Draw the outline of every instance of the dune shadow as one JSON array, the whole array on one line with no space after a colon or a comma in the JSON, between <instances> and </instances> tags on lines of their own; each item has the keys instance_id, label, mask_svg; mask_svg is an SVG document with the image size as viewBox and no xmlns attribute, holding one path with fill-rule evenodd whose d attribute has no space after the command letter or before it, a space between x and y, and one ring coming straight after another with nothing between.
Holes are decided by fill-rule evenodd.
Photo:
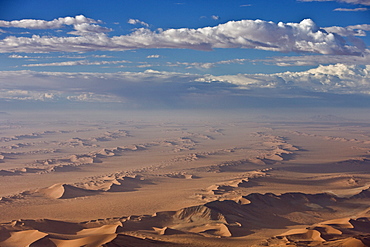
<instances>
[{"instance_id":1,"label":"dune shadow","mask_svg":"<svg viewBox=\"0 0 370 247\"><path fill-rule=\"evenodd\" d=\"M140 178L136 178L126 177L123 179L118 179L116 180L120 183L118 184L112 184L112 185L109 190L106 191L110 192L125 192L136 191L144 185L153 185L154 183L150 181L146 180L141 180Z\"/></svg>"}]
</instances>

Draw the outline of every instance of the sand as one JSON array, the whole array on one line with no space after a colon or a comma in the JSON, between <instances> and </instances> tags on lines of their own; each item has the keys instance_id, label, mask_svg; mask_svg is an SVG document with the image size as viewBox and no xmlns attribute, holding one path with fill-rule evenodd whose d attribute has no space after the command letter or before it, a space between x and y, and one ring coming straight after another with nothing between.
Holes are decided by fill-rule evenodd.
<instances>
[{"instance_id":1,"label":"sand","mask_svg":"<svg viewBox=\"0 0 370 247\"><path fill-rule=\"evenodd\" d=\"M370 127L365 122L344 120L333 122L278 121L222 119L184 119L180 121L157 119L124 121L118 118L109 120L92 119L40 121L15 118L0 122L0 246L205 246L368 246L370 242Z\"/></svg>"}]
</instances>

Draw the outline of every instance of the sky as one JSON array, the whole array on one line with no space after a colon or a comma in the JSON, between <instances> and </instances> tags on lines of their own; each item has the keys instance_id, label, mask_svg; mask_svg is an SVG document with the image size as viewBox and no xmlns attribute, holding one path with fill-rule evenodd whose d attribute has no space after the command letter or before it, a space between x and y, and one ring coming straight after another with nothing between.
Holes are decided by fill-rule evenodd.
<instances>
[{"instance_id":1,"label":"sky","mask_svg":"<svg viewBox=\"0 0 370 247\"><path fill-rule=\"evenodd\" d=\"M196 0L139 0L135 1L121 0L73 0L0 0L0 107L5 110L14 108L27 109L30 105L42 108L53 106L64 107L80 105L91 106L113 104L124 109L158 109L209 108L232 109L258 107L274 108L279 107L370 107L370 0Z\"/></svg>"}]
</instances>

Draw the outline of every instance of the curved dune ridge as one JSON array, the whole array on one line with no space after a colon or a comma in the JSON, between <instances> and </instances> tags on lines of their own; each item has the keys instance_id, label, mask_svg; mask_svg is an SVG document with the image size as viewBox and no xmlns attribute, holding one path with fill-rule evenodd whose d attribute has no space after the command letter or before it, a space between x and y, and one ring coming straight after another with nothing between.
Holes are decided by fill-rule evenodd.
<instances>
[{"instance_id":1,"label":"curved dune ridge","mask_svg":"<svg viewBox=\"0 0 370 247\"><path fill-rule=\"evenodd\" d=\"M181 244L181 236L196 235L198 239L207 238L217 239L245 237L260 229L282 229L283 233L266 240L265 246L311 246L311 244L330 246L368 246L370 242L370 209L368 205L370 198L370 191L366 190L357 195L350 198L340 198L334 195L325 193L318 194L288 193L277 195L271 193L261 194L255 193L242 197L250 202L246 204L230 200L214 201L201 205L183 208L177 211L169 211L157 212L153 216L148 215L110 218L78 223L49 220L18 220L0 225L0 246L55 246L59 247L68 246L146 246L175 243ZM80 192L76 187L72 188L62 184L58 184L45 189L40 192L58 198ZM356 206L359 216L333 219L347 211L349 205ZM312 225L306 228L294 228L284 232L284 228L300 225L309 225L310 221ZM125 245L124 243L127 238L132 238L137 241L137 245ZM327 219L319 222L318 219Z\"/></svg>"},{"instance_id":2,"label":"curved dune ridge","mask_svg":"<svg viewBox=\"0 0 370 247\"><path fill-rule=\"evenodd\" d=\"M88 182L76 183L72 185L70 184L58 183L48 187L34 190L21 192L21 193L4 197L0 197L0 202L9 202L15 200L23 199L34 196L39 197L39 196L51 199L68 199L98 195L105 192L124 192L135 191L143 185L149 185L154 184L149 180L147 180L143 177L139 175L134 175L132 176L121 176L123 177L108 176L98 179L96 178Z\"/></svg>"},{"instance_id":3,"label":"curved dune ridge","mask_svg":"<svg viewBox=\"0 0 370 247\"><path fill-rule=\"evenodd\" d=\"M153 146L161 146L175 148L171 151L176 152L184 150L190 150L197 142L186 136L183 137L180 137L174 140L160 141L154 141L142 144L133 144L126 146L119 146L112 148L105 148L84 154L73 154L67 157L37 160L32 165L32 167L23 167L6 170L4 169L0 170L0 176L6 176L21 175L31 173L43 174L53 172L66 172L78 170L80 166L103 162L101 160L114 156L121 156L126 152L141 151ZM101 138L93 139L95 141L108 141L112 139L115 139L121 136L128 136L127 132L119 129L118 134L114 132L106 134L106 136ZM196 138L203 138L200 134L199 136L193 133L188 133L189 136L196 136ZM6 153L0 153L0 163L6 158L3 154ZM81 138L73 138L73 143ZM96 146L85 144L94 148ZM60 142L61 147L65 145ZM56 150L51 150L47 152L53 152ZM18 155L21 153L14 153L14 155Z\"/></svg>"},{"instance_id":4,"label":"curved dune ridge","mask_svg":"<svg viewBox=\"0 0 370 247\"><path fill-rule=\"evenodd\" d=\"M214 184L210 186L203 190L204 192L196 194L196 197L204 201L224 200L228 200L241 201L247 202L248 200L242 197L242 191L238 191L238 189L243 188L247 188L253 186L254 182L254 179L256 179L268 176L267 172L273 169L271 168L264 168L266 169L257 170L244 173L237 176L233 179L224 182L219 184Z\"/></svg>"},{"instance_id":5,"label":"curved dune ridge","mask_svg":"<svg viewBox=\"0 0 370 247\"><path fill-rule=\"evenodd\" d=\"M278 240L282 243L289 244L295 246L297 245L302 246L306 244L310 246L318 245L320 243L325 243L325 246L361 247L365 247L370 245L370 218L366 217L361 217L356 219L346 218L335 219L319 223L303 229L296 229L290 230L282 234L276 236L272 239Z\"/></svg>"},{"instance_id":6,"label":"curved dune ridge","mask_svg":"<svg viewBox=\"0 0 370 247\"><path fill-rule=\"evenodd\" d=\"M0 176L23 175L23 174L32 173L43 174L53 172L67 172L77 170L81 166L86 165L90 165L96 163L102 163L101 159L107 158L109 157L122 155L124 152L131 151L136 151L145 150L146 147L153 144L142 144L134 145L136 144L128 146L121 146L108 149L106 148L96 151L85 154L74 154L64 158L54 158L50 159L36 160L32 165L32 167L26 167L7 170L0 170Z\"/></svg>"},{"instance_id":7,"label":"curved dune ridge","mask_svg":"<svg viewBox=\"0 0 370 247\"><path fill-rule=\"evenodd\" d=\"M9 235L11 236L4 241L0 242L0 246L5 247L11 247L28 246L40 239L41 239L48 235L47 233L44 233L37 230L25 230L23 231L18 231L10 232Z\"/></svg>"},{"instance_id":8,"label":"curved dune ridge","mask_svg":"<svg viewBox=\"0 0 370 247\"><path fill-rule=\"evenodd\" d=\"M95 195L100 192L90 190L82 189L71 185L65 184L55 184L51 186L46 188L36 190L34 193L37 195L41 195L49 198L56 199L65 199Z\"/></svg>"},{"instance_id":9,"label":"curved dune ridge","mask_svg":"<svg viewBox=\"0 0 370 247\"><path fill-rule=\"evenodd\" d=\"M34 194L43 196L54 199L65 199L81 197L96 195L102 192L117 192L134 191L138 188L140 188L140 184L150 184L150 182L145 180L140 176L136 176L134 177L124 177L117 179L107 179L102 181L98 181L83 183L79 185L84 188L77 187L72 185L64 184L55 184L49 187L36 190Z\"/></svg>"}]
</instances>

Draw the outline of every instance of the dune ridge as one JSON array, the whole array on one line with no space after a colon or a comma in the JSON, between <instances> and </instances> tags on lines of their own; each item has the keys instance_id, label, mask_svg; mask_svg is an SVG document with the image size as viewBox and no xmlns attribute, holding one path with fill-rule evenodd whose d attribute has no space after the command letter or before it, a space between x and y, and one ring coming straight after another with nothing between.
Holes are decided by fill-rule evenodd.
<instances>
[{"instance_id":1,"label":"dune ridge","mask_svg":"<svg viewBox=\"0 0 370 247\"><path fill-rule=\"evenodd\" d=\"M102 163L101 159L113 156L121 155L127 151L137 151L145 149L145 145L134 145L126 147L118 147L107 149L107 148L85 154L77 154L71 155L65 158L57 158L41 160L36 160L35 163L30 166L8 170L0 170L0 176L19 175L30 173L34 173L41 174L53 172L66 172L78 169L79 166L90 165L96 163ZM55 150L49 151L54 152Z\"/></svg>"},{"instance_id":2,"label":"dune ridge","mask_svg":"<svg viewBox=\"0 0 370 247\"><path fill-rule=\"evenodd\" d=\"M105 177L101 179L95 179L91 181L72 184L68 184L58 183L45 188L38 189L25 191L18 194L2 197L0 197L0 202L11 202L11 201L24 199L30 197L43 197L51 199L68 199L98 195L104 192L106 193L113 192L124 192L135 191L143 185L148 185L153 184L152 182L139 175L131 175L133 176L125 175L127 176L113 177Z\"/></svg>"},{"instance_id":3,"label":"dune ridge","mask_svg":"<svg viewBox=\"0 0 370 247\"><path fill-rule=\"evenodd\" d=\"M242 188L249 187L252 180L268 176L267 172L273 169L271 168L264 168L266 169L257 170L243 173L230 180L218 184L214 184L210 186L203 190L204 192L200 193L196 193L196 197L197 197L204 201L225 200L244 201L244 203L250 202L242 196L243 191L237 189Z\"/></svg>"},{"instance_id":4,"label":"dune ridge","mask_svg":"<svg viewBox=\"0 0 370 247\"><path fill-rule=\"evenodd\" d=\"M315 224L306 228L298 229L293 229L278 235L270 239L269 242L274 242L274 244L281 244L301 246L303 244L312 246L316 245L325 244L325 246L333 246L356 247L365 247L370 245L370 217L360 217L358 218L349 218L335 219Z\"/></svg>"},{"instance_id":5,"label":"dune ridge","mask_svg":"<svg viewBox=\"0 0 370 247\"><path fill-rule=\"evenodd\" d=\"M75 123L78 127L68 126L68 121L58 123L63 130L42 133L43 125L3 131L2 135L6 137L19 136L19 140L3 141L0 153L0 182L4 189L0 203L3 221L10 221L0 224L0 246L108 246L254 246L368 246L370 208L369 165L368 124L362 129L344 125L302 125L296 122L252 123L240 121L228 124L211 121L206 123L140 122L92 122L88 120ZM291 133L295 129L304 133L313 133L318 136L307 136ZM38 137L22 137L21 133L41 133Z\"/></svg>"},{"instance_id":6,"label":"dune ridge","mask_svg":"<svg viewBox=\"0 0 370 247\"><path fill-rule=\"evenodd\" d=\"M179 137L173 140L169 140L153 141L141 144L133 144L125 146L119 146L112 148L103 148L99 150L83 154L73 154L67 157L37 160L31 164L27 164L25 167L10 169L4 169L0 170L0 176L20 175L29 173L33 167L33 173L42 174L53 172L65 172L78 170L80 166L88 165L102 162L102 160L113 156L119 156L124 155L125 152L136 151L142 151L154 146L170 147L174 153L183 151L190 150L198 143L190 137L200 138L214 140L210 136L206 136L196 133L187 133L187 135ZM79 146L98 147L98 144L91 144L91 142L105 142L124 137L129 137L131 136L128 131L124 130L111 131L113 132L107 131L102 137L94 137L87 139L82 139L77 137L71 139L67 142L58 142L60 146L69 146L74 147ZM0 153L2 160L9 158L15 158L19 155L42 154L57 153L58 149L44 149L39 151L19 152L4 152ZM39 134L33 134L30 136L42 136L44 133ZM57 131L46 131L45 133L57 133Z\"/></svg>"},{"instance_id":7,"label":"dune ridge","mask_svg":"<svg viewBox=\"0 0 370 247\"><path fill-rule=\"evenodd\" d=\"M248 236L258 229L269 228L283 229L292 226L313 224L306 228L297 228L286 231L264 241L269 246L282 246L298 244L304 246L309 243L324 244L328 246L339 246L335 244L345 244L343 246L351 246L356 243L360 246L366 246L370 240L370 217L368 216L370 209L364 202L370 202L370 190L365 190L350 198L340 198L334 195L325 193L318 194L288 193L277 195L270 193L263 194L253 193L243 197L251 203L245 204L229 200L221 201L217 200L201 205L183 208L176 211L163 211L150 215L110 218L77 223L48 220L18 220L0 225L1 246L16 246L15 243L34 244L31 246L53 246L45 244L51 242L58 246L100 246L104 244L108 246L124 235L140 236L143 241L147 239L158 240L155 236L167 236L166 243L175 243L178 235L195 234L201 237L218 239ZM353 207L354 203L358 209L358 213L362 212L362 216L333 219L336 215L342 215L350 203ZM57 185L42 191L50 196L61 198L61 187L67 189L62 185Z\"/></svg>"}]
</instances>

